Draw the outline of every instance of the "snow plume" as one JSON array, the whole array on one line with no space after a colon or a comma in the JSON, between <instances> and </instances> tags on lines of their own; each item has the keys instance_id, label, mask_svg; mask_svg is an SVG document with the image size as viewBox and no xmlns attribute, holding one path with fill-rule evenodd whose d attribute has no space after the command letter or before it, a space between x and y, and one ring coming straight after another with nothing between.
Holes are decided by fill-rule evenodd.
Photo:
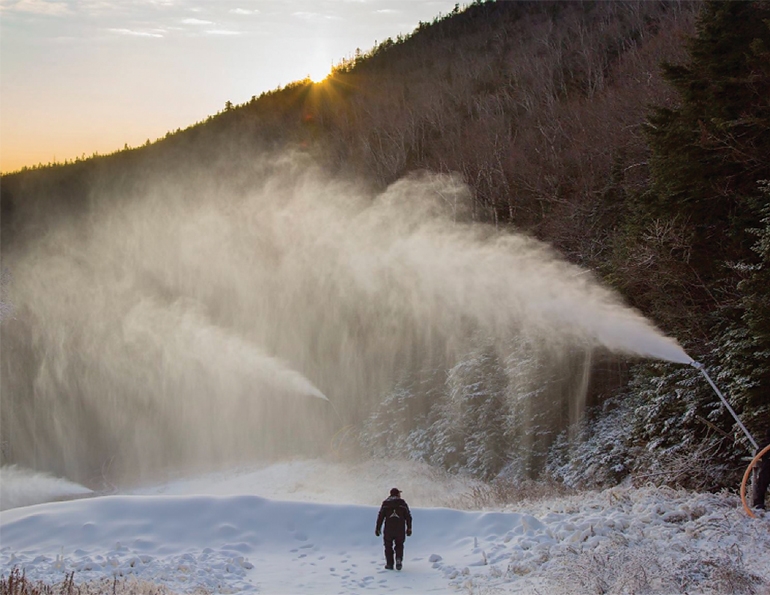
<instances>
[{"instance_id":1,"label":"snow plume","mask_svg":"<svg viewBox=\"0 0 770 595\"><path fill-rule=\"evenodd\" d=\"M75 483L43 473L35 472L28 469L20 468L14 465L0 467L0 510L4 510L61 499L71 498L91 494L91 490Z\"/></svg>"},{"instance_id":2,"label":"snow plume","mask_svg":"<svg viewBox=\"0 0 770 595\"><path fill-rule=\"evenodd\" d=\"M160 348L152 358L164 362L164 374L180 377L188 372L191 362L204 363L217 377L217 387L225 389L221 392L224 398L238 392L236 385L228 388L227 383L235 380L253 386L263 385L265 389L274 392L287 391L302 395L312 396L328 401L327 397L304 376L277 358L266 355L256 346L221 327L211 324L197 302L179 298L172 303L164 305L151 298L144 298L137 302L125 316L123 328L126 345L131 347L138 355L151 353L155 349Z\"/></svg>"},{"instance_id":3,"label":"snow plume","mask_svg":"<svg viewBox=\"0 0 770 595\"><path fill-rule=\"evenodd\" d=\"M531 390L542 378L561 376L573 357L584 363L595 349L688 362L683 350L584 271L561 260L550 248L530 238L467 222L470 191L453 176L420 175L399 181L377 195L349 181L327 179L306 158L293 155L250 165L248 183L188 171L144 173L131 183L119 178L93 183L86 196L50 196L49 207L18 205L10 238L4 236L3 261L13 276L8 298L17 306L14 318L3 321L2 432L11 460L83 481L107 468L113 477L132 477L196 463L212 466L238 459L327 451L341 428L358 425L403 376L426 369L449 369L481 343L490 345L505 363L513 391ZM562 397L574 402L587 383L580 379ZM586 365L578 364L576 375L584 379Z\"/></svg>"}]
</instances>

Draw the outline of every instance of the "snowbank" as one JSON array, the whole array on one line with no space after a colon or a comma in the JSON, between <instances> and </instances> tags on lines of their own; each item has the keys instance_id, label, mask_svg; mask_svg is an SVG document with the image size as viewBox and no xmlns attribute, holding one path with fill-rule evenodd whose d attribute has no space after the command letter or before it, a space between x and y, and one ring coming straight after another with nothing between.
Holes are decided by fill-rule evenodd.
<instances>
[{"instance_id":1,"label":"snowbank","mask_svg":"<svg viewBox=\"0 0 770 595\"><path fill-rule=\"evenodd\" d=\"M25 570L29 578L55 582L74 569L77 582L113 576L129 576L160 583L182 593L202 587L213 593L342 593L438 592L553 593L623 592L762 593L770 586L770 518L749 519L741 509L738 498L730 494L701 494L653 488L621 488L532 503L502 511L469 511L413 506L414 536L407 540L404 571L384 571L381 541L373 533L378 503L386 495L380 490L373 505L274 500L256 495L167 495L194 486L192 481L159 487L165 494L108 496L31 506L0 512L0 571L7 575L15 565ZM249 492L271 489L249 483L269 476L287 478L297 471L284 468L222 476L218 485L207 479L211 490L228 491L236 485ZM382 478L383 486L399 485L409 500L410 485ZM318 492L310 489L310 498L318 498ZM299 499L301 486L293 493Z\"/></svg>"}]
</instances>

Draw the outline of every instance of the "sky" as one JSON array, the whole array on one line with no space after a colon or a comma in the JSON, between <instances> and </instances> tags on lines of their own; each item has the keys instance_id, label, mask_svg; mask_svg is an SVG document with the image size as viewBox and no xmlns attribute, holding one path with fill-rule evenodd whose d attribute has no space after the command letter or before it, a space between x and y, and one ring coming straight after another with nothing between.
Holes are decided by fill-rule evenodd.
<instances>
[{"instance_id":1,"label":"sky","mask_svg":"<svg viewBox=\"0 0 770 595\"><path fill-rule=\"evenodd\" d=\"M112 592L113 576L164 584L177 593L192 593L197 586L211 592L288 594L431 593L561 594L608 592L675 593L685 586L688 593L764 592L770 583L770 515L746 516L735 493L704 494L649 486L641 488L626 487L549 497L486 510L460 510L446 506L448 498L465 496L465 504L474 505L472 494L484 493L411 461L380 460L351 464L311 460L286 462L255 469L234 469L114 494L16 507L0 512L0 574L7 576L15 566L30 579L60 583L72 571L76 582L104 580L102 592ZM385 570L382 539L374 535L378 507L393 486L399 487L413 514L413 535L406 539L403 571ZM49 485L56 493L57 478L3 467L0 493L16 481Z\"/></svg>"},{"instance_id":2,"label":"sky","mask_svg":"<svg viewBox=\"0 0 770 595\"><path fill-rule=\"evenodd\" d=\"M220 111L226 102L242 103L259 94L308 76L317 80L329 72L331 66L390 37L411 33L419 23L452 11L456 0L0 0L0 171L109 152L160 138L170 131L186 127Z\"/></svg>"}]
</instances>

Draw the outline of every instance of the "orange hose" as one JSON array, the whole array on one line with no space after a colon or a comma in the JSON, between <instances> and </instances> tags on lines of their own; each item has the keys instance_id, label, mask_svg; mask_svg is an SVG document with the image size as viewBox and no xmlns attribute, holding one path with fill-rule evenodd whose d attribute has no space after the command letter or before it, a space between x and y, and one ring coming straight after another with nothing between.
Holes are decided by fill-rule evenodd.
<instances>
[{"instance_id":1,"label":"orange hose","mask_svg":"<svg viewBox=\"0 0 770 595\"><path fill-rule=\"evenodd\" d=\"M748 466L744 474L740 490L741 501L744 509L750 517L755 518L756 517L748 506L746 500L746 485L752 470L760 459L767 453L770 452L770 443L757 454Z\"/></svg>"}]
</instances>

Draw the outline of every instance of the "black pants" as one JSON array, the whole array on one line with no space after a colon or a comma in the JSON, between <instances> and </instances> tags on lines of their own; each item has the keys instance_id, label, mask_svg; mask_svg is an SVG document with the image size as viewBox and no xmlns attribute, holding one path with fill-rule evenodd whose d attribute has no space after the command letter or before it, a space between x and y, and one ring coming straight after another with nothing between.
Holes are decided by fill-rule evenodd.
<instances>
[{"instance_id":1,"label":"black pants","mask_svg":"<svg viewBox=\"0 0 770 595\"><path fill-rule=\"evenodd\" d=\"M394 564L394 548L395 550L395 558L398 560L403 560L403 554L405 537L405 533L392 533L384 532L384 544L386 563L387 565L392 567Z\"/></svg>"}]
</instances>

